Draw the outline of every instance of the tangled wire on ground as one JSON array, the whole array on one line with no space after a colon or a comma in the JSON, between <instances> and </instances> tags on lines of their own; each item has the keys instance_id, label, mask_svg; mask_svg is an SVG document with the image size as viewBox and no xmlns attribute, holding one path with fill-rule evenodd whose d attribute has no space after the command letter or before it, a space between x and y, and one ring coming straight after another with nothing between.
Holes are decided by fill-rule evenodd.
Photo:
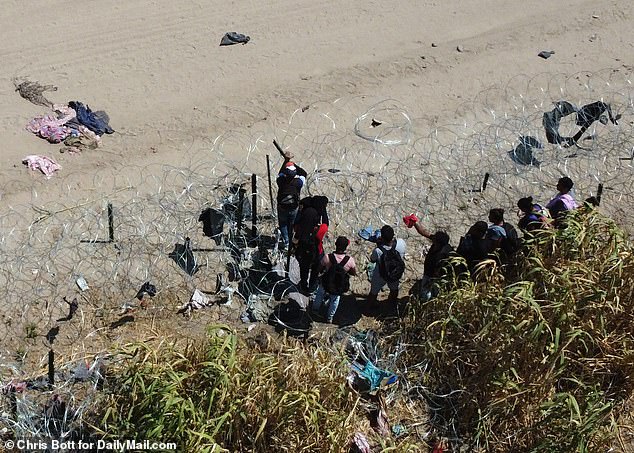
<instances>
[{"instance_id":1,"label":"tangled wire on ground","mask_svg":"<svg viewBox=\"0 0 634 453\"><path fill-rule=\"evenodd\" d=\"M598 184L603 186L602 209L626 227L633 223L629 206L634 198L634 106L629 75L613 70L568 76L550 75L513 79L505 88L484 91L455 113L462 123L440 127L415 118L398 102L390 99L368 107L362 97L318 103L292 113L289 122L276 130L277 140L291 150L309 174L305 194L328 196L332 239L338 235L356 236L358 229L385 223L400 226L402 216L415 211L431 229L445 229L455 242L472 222L484 218L489 208L498 207L514 213L516 199L528 195L545 202L553 193L556 180L565 174L574 180L578 200L597 194ZM93 183L100 194L68 206L61 203L43 208L35 203L11 207L0 214L0 283L1 292L0 321L5 327L0 358L3 379L15 378L15 371L29 350L37 356L30 365L41 366L51 341L39 343L35 340L62 320L67 310L63 298L78 295L80 319L61 325L68 348L91 357L100 347L90 345L125 303L133 301L139 287L148 280L156 284L165 304L155 315L161 320L174 315L175 301L185 302L195 288L207 288L234 258L203 235L197 217L207 207L219 208L235 185L244 186L250 199L249 182L251 174L259 176L255 202L259 216L258 234L275 236L275 214L266 187L267 154L273 154L269 139L251 130L224 134L211 141L190 139L190 167L151 166L139 168L134 182L116 173L98 175ZM554 145L530 146L529 136L545 144L542 118L561 98L580 105L601 99L623 118L618 125L595 123L575 147L564 148ZM191 239L199 271L190 276L168 258L170 251L187 237ZM410 244L410 273L418 274L426 246L420 241ZM577 130L565 121L560 126L561 134ZM361 256L363 246L353 243L352 252ZM64 187L64 179L56 177L48 182ZM517 157L518 153L534 153L529 160ZM86 282L90 289L81 292L76 285ZM244 245L224 243L230 250ZM270 168L274 179L277 166ZM26 219L29 228L20 229Z\"/></svg>"}]
</instances>

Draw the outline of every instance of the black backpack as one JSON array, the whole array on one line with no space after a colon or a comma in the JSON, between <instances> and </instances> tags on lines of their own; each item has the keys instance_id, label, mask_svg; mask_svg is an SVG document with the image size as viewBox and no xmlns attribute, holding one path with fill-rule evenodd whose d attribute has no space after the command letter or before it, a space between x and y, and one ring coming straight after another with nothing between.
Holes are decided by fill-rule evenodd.
<instances>
[{"instance_id":1,"label":"black backpack","mask_svg":"<svg viewBox=\"0 0 634 453\"><path fill-rule=\"evenodd\" d=\"M506 232L506 237L502 239L501 247L508 256L512 255L519 251L521 247L521 243L518 236L516 229L511 225L505 222L503 226Z\"/></svg>"},{"instance_id":2,"label":"black backpack","mask_svg":"<svg viewBox=\"0 0 634 453\"><path fill-rule=\"evenodd\" d=\"M301 235L298 242L295 253L298 262L313 262L317 260L319 253L318 248L317 231L318 227L315 227L310 233Z\"/></svg>"},{"instance_id":3,"label":"black backpack","mask_svg":"<svg viewBox=\"0 0 634 453\"><path fill-rule=\"evenodd\" d=\"M348 272L344 268L350 257L346 255L341 262L337 262L335 257L332 253L328 255L331 265L327 272L322 277L322 284L326 292L331 295L341 295L350 290L350 281Z\"/></svg>"},{"instance_id":4,"label":"black backpack","mask_svg":"<svg viewBox=\"0 0 634 453\"><path fill-rule=\"evenodd\" d=\"M405 264L400 254L396 249L396 244L388 250L381 246L379 248L382 252L378 265L379 265L379 272L382 278L388 282L398 282L403 275L405 270Z\"/></svg>"},{"instance_id":5,"label":"black backpack","mask_svg":"<svg viewBox=\"0 0 634 453\"><path fill-rule=\"evenodd\" d=\"M295 300L290 300L286 303L282 303L276 306L268 319L268 323L273 326L278 333L286 330L288 335L296 337L302 337L307 338L309 332L312 327L312 321L306 310L302 309Z\"/></svg>"}]
</instances>

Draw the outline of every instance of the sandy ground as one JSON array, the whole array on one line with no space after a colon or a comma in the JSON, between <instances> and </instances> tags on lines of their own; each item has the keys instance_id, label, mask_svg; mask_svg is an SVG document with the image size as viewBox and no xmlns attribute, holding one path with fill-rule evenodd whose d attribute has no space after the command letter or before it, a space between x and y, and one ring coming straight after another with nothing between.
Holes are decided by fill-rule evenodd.
<instances>
[{"instance_id":1,"label":"sandy ground","mask_svg":"<svg viewBox=\"0 0 634 453\"><path fill-rule=\"evenodd\" d=\"M28 2L8 1L2 5L3 33L0 48L0 143L0 229L5 261L6 296L38 304L47 293L59 297L66 291L54 281L62 277L74 288L74 272L87 269L89 259L106 266L102 279L129 278L131 288L152 275L148 267L165 262L166 250L188 232L200 235L199 226L191 215L199 206L180 206L180 201L158 200L162 211L149 220L135 215L135 203L122 204L143 190L155 171L158 179L146 187L149 194L167 190L162 185L166 167L205 174L216 166L241 164L254 141L277 158L270 141L276 137L302 160L302 153L318 154L322 161L336 160L335 146L306 149L320 142L317 122L325 119L318 107L342 98L348 117L339 117L336 128L352 131L355 119L375 103L391 98L416 119L415 137L427 134L435 127L477 120L478 101L491 108L527 87L528 80L536 80L556 96L559 85L547 86L551 80L584 80L581 71L632 74L634 57L633 3L622 1L508 1L384 2L367 1L329 2L287 1L234 3L154 0L116 3L32 0ZM46 96L56 104L76 100L108 113L116 133L103 137L103 147L76 155L60 154L58 148L24 130L28 120L48 110L30 103L14 92L14 80L26 78L59 87ZM10 243L37 217L31 206L73 206L87 199L103 201L107 193L124 188L133 192L119 192L118 234L147 247L147 259L107 248L101 256L77 245L79 230L93 224L92 238L103 237L103 213L96 212L92 218L65 220L53 227L41 224L20 253L23 263L12 269ZM27 153L53 156L64 168L50 180L28 169L20 162ZM219 47L220 38L230 30L250 35L249 44ZM289 117L311 105L301 125L302 137L293 136L288 130ZM361 161L369 145L361 139L347 159ZM346 228L359 228L371 217L356 200L357 224ZM393 219L410 207L392 206L384 199L379 210L393 209ZM209 155L216 136L230 137L225 147L212 147L219 155ZM346 218L351 205L341 202L334 220ZM395 186L406 185L417 173L413 168L404 180L382 182ZM361 185L378 184L368 181L348 181L351 193ZM543 50L555 50L555 55L545 61L536 55ZM385 193L385 187L376 187L355 193ZM157 222L169 226L152 236ZM51 271L48 262L37 256L59 261ZM109 269L109 262L117 262L124 267ZM318 190L331 181L322 177ZM38 282L47 273L53 281ZM205 152L205 165L196 160ZM482 215L486 206L473 206ZM541 115L540 105L531 115ZM92 205L84 203L88 214Z\"/></svg>"},{"instance_id":2,"label":"sandy ground","mask_svg":"<svg viewBox=\"0 0 634 453\"><path fill-rule=\"evenodd\" d=\"M64 165L63 175L70 187L90 187L101 172L129 173L133 180L133 167L159 163L188 165L187 139L210 139L226 132L259 124L268 141L281 133L277 127L297 108L320 101L365 94L370 101L392 98L404 103L412 115L440 125L462 121L459 106L487 88L506 85L513 77L610 69L626 70L634 58L633 3L624 1L575 1L545 2L537 0L381 2L374 1L320 2L277 0L273 2L222 2L147 0L118 3L35 0L31 2L4 1L0 78L0 141L4 146L0 158L0 209L29 200L36 190L41 203L73 195L68 189L62 193L38 174L31 174L20 162L27 153L53 156ZM47 110L29 103L12 90L16 76L58 86L58 91L46 94L52 102L81 101L108 112L117 134L104 137L104 147L98 152L86 152L79 156L61 156L55 147L25 131L27 120ZM244 46L218 47L221 38L229 30L251 35L251 42ZM536 56L540 50L555 50L557 54L546 61ZM235 149L238 156L246 150Z\"/></svg>"},{"instance_id":3,"label":"sandy ground","mask_svg":"<svg viewBox=\"0 0 634 453\"><path fill-rule=\"evenodd\" d=\"M230 2L178 0L140 0L121 2L50 0L4 0L1 7L0 72L0 243L36 218L29 205L74 205L82 200L103 198L108 192L130 186L139 193L154 171L162 178L165 166L206 172L212 164L196 169L200 151L210 150L217 136L233 136L217 160L219 165L244 161L250 144L259 140L269 154L276 155L270 143L275 137L295 152L300 163L304 145L319 142L319 133L311 131L310 118L301 123L306 136L299 140L285 129L294 112L307 106L330 105L338 98L346 100L349 116L336 126L352 129L355 118L377 102L392 98L417 120L420 135L429 134L434 127L474 120L474 100L485 99L489 108L505 101L509 94L503 87L526 88L527 81L536 78L543 81L572 78L580 71L631 74L634 70L634 2L623 0L563 0L552 2L533 0L423 0L408 2L364 0L332 1L287 0ZM49 112L23 99L14 91L14 80L24 78L59 87L46 95L52 102L82 101L95 110L106 110L117 133L103 137L103 148L70 156L24 129L30 119ZM64 168L51 179L27 169L20 161L29 153L54 157ZM222 36L232 30L252 37L246 46L219 47ZM92 342L92 337L81 329L63 338L69 343ZM47 300L43 324L50 328L65 306L51 311ZM171 246L183 230L175 227L173 237L164 232L157 246ZM189 332L193 325L178 318L172 331ZM0 341L22 334L22 325L16 323ZM32 249L47 255L51 247L43 241ZM536 55L544 49L557 52L547 61ZM64 232L43 226L42 234L63 236ZM219 319L214 313L210 321L202 315L194 328ZM158 324L173 316L171 308L158 316ZM29 272L20 283L27 289L34 279ZM29 301L25 299L21 322L27 322ZM108 249L102 261L116 260L115 251ZM113 344L120 340L116 332L103 340ZM19 270L37 266L35 256ZM76 270L74 255L70 255L68 269ZM142 281L130 275L131 287ZM3 271L7 276L11 267L4 263ZM138 233L137 223L127 228ZM326 161L337 156L321 155ZM65 288L52 293L61 296Z\"/></svg>"}]
</instances>

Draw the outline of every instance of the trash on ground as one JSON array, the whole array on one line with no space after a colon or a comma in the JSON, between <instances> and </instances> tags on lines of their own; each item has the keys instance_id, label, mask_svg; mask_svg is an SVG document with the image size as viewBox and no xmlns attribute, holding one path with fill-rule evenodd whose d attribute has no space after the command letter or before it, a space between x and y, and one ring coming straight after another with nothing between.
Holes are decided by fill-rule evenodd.
<instances>
[{"instance_id":1,"label":"trash on ground","mask_svg":"<svg viewBox=\"0 0 634 453\"><path fill-rule=\"evenodd\" d=\"M246 35L235 32L227 32L223 37L220 42L220 46L227 46L237 44L245 44L250 41L250 37Z\"/></svg>"}]
</instances>

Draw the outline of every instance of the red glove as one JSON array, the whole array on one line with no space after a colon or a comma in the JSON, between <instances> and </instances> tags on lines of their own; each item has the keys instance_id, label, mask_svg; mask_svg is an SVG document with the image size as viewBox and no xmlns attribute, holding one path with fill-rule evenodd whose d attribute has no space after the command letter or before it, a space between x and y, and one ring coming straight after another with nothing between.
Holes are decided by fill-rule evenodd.
<instances>
[{"instance_id":1,"label":"red glove","mask_svg":"<svg viewBox=\"0 0 634 453\"><path fill-rule=\"evenodd\" d=\"M414 226L418 221L419 220L415 214L411 214L411 215L403 217L403 221L408 228L410 228Z\"/></svg>"}]
</instances>

